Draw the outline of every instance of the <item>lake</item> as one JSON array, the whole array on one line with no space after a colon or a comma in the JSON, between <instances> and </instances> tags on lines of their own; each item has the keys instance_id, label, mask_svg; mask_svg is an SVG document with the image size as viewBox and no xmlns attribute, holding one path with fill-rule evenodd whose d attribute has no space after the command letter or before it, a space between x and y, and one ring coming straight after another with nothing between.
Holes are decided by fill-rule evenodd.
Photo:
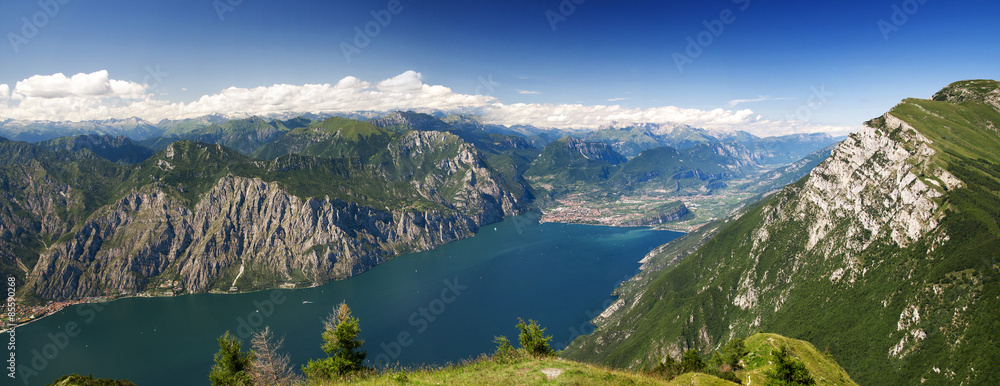
<instances>
[{"instance_id":1,"label":"lake","mask_svg":"<svg viewBox=\"0 0 1000 386\"><path fill-rule=\"evenodd\" d=\"M482 228L477 236L427 251L400 256L359 276L308 289L266 291L231 295L203 294L164 298L129 298L108 303L73 306L16 330L19 384L47 384L66 374L75 373L104 378L126 378L140 385L209 384L208 374L218 347L217 338L227 330L244 337L266 325L285 340L284 350L298 369L310 359L326 357L321 348L322 321L338 303L345 300L358 318L369 361L398 363L403 366L455 362L494 350L493 336L506 335L517 346L517 318L534 319L553 337L552 345L559 350L577 336L592 331L589 321L615 300L609 293L638 271L638 262L648 251L681 235L676 232L551 223L539 224L536 214L525 214Z\"/></svg>"}]
</instances>

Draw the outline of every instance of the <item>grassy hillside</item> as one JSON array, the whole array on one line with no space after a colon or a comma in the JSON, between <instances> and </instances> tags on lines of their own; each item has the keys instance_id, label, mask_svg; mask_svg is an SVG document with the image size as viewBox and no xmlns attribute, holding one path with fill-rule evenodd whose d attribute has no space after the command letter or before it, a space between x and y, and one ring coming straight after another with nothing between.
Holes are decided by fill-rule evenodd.
<instances>
[{"instance_id":1,"label":"grassy hillside","mask_svg":"<svg viewBox=\"0 0 1000 386\"><path fill-rule=\"evenodd\" d=\"M558 384L571 385L665 385L666 381L653 375L613 369L555 358L538 358L527 356L510 362L482 359L464 364L437 369L411 371L391 372L367 378L363 378L350 381L329 383L329 385L345 383L364 385L401 385L406 384L423 385L516 385Z\"/></svg>"},{"instance_id":2,"label":"grassy hillside","mask_svg":"<svg viewBox=\"0 0 1000 386\"><path fill-rule=\"evenodd\" d=\"M803 364L818 385L852 385L856 384L844 369L827 353L819 351L810 342L788 338L775 334L759 333L746 338L745 343L748 353L743 359L745 370L738 373L743 384L749 385L756 384L766 384L768 378L767 373L774 368L773 362L775 353L782 347L787 347L789 353Z\"/></svg>"},{"instance_id":3,"label":"grassy hillside","mask_svg":"<svg viewBox=\"0 0 1000 386\"><path fill-rule=\"evenodd\" d=\"M404 384L427 385L485 385L501 384L524 385L548 384L585 385L700 385L705 386L738 384L705 373L690 372L674 377L655 371L632 371L612 368L553 357L537 357L523 354L515 359L501 360L488 356L484 356L476 360L441 368L389 371L379 374L330 383L316 383L320 385L348 383L366 385L389 385ZM736 372L736 377L745 385L768 384L770 371L774 370L775 355L781 347L787 348L792 360L802 363L817 385L856 385L847 373L827 354L821 352L808 342L791 339L778 335L760 333L745 339L746 353L741 359L744 368Z\"/></svg>"}]
</instances>

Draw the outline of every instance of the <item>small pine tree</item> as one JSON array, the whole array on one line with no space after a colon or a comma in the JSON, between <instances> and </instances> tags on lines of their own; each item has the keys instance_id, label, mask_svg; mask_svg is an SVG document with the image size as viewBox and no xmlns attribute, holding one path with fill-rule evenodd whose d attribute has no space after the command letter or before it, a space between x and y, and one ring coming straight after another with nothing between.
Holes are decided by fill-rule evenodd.
<instances>
[{"instance_id":1,"label":"small pine tree","mask_svg":"<svg viewBox=\"0 0 1000 386\"><path fill-rule=\"evenodd\" d=\"M714 353L708 364L711 368L724 372L729 371L737 371L743 368L740 361L747 353L743 339L738 338L734 338L722 349Z\"/></svg>"},{"instance_id":2,"label":"small pine tree","mask_svg":"<svg viewBox=\"0 0 1000 386\"><path fill-rule=\"evenodd\" d=\"M683 372L697 372L701 371L705 368L705 364L696 349L690 349L685 351L682 356L681 365Z\"/></svg>"},{"instance_id":3,"label":"small pine tree","mask_svg":"<svg viewBox=\"0 0 1000 386\"><path fill-rule=\"evenodd\" d=\"M362 363L368 353L358 349L363 345L364 341L356 337L360 334L359 320L353 317L351 311L344 301L330 315L324 323L326 329L322 334L323 344L322 349L329 355L328 359L312 360L302 369L310 379L316 380L329 379L335 376L341 376L364 369Z\"/></svg>"},{"instance_id":4,"label":"small pine tree","mask_svg":"<svg viewBox=\"0 0 1000 386\"><path fill-rule=\"evenodd\" d=\"M249 386L253 385L250 374L254 357L253 352L243 353L240 341L236 337L231 336L227 330L225 334L218 339L220 350L215 354L214 359L215 363L212 368L209 377L213 386Z\"/></svg>"},{"instance_id":5,"label":"small pine tree","mask_svg":"<svg viewBox=\"0 0 1000 386\"><path fill-rule=\"evenodd\" d=\"M516 327L520 330L519 339L520 344L529 354L539 356L550 356L556 354L549 345L552 336L544 336L545 329L540 327L536 321L530 319L527 325L520 317L519 322Z\"/></svg>"},{"instance_id":6,"label":"small pine tree","mask_svg":"<svg viewBox=\"0 0 1000 386\"><path fill-rule=\"evenodd\" d=\"M775 368L764 373L769 379L768 385L775 386L785 386L814 385L815 381L810 375L804 364L800 361L794 359L788 354L788 350L786 346L782 346L779 351L774 354L775 358Z\"/></svg>"},{"instance_id":7,"label":"small pine tree","mask_svg":"<svg viewBox=\"0 0 1000 386\"><path fill-rule=\"evenodd\" d=\"M724 358L734 372L743 368L740 362L745 355L749 354L745 346L744 340L740 338L733 338L726 346L723 350Z\"/></svg>"}]
</instances>

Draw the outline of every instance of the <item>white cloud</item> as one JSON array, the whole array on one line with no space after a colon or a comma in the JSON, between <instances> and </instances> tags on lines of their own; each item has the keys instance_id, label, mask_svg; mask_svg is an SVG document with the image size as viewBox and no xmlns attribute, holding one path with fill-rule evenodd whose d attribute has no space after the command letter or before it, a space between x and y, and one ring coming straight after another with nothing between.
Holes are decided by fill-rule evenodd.
<instances>
[{"instance_id":1,"label":"white cloud","mask_svg":"<svg viewBox=\"0 0 1000 386\"><path fill-rule=\"evenodd\" d=\"M110 79L106 69L88 74L81 73L68 77L61 73L50 75L36 75L16 83L13 93L15 99L28 98L43 98L47 99L73 97L117 97L133 99L141 99L146 91L146 86L136 83Z\"/></svg>"},{"instance_id":2,"label":"white cloud","mask_svg":"<svg viewBox=\"0 0 1000 386\"><path fill-rule=\"evenodd\" d=\"M409 70L395 77L378 82L378 89L384 91L400 93L418 91L424 86L422 82L422 74L411 70Z\"/></svg>"},{"instance_id":3,"label":"white cloud","mask_svg":"<svg viewBox=\"0 0 1000 386\"><path fill-rule=\"evenodd\" d=\"M143 85L127 81L110 79L106 70L89 74L34 76L17 83L11 93L8 86L0 85L0 119L74 121L137 117L152 121L191 118L212 114L243 115L278 113L322 113L360 111L429 110L481 114L486 122L509 125L527 124L543 127L570 128L594 128L614 122L655 123L677 123L717 130L745 130L762 136L795 133L825 131L846 132L855 128L822 126L800 121L769 121L749 110L710 110L688 109L671 106L642 109L603 105L574 105L505 103L491 96L460 94L445 86L424 84L420 72L407 71L397 76L374 83L351 76L345 77L334 84L276 85L252 88L229 88L189 103L175 103L158 99Z\"/></svg>"},{"instance_id":4,"label":"white cloud","mask_svg":"<svg viewBox=\"0 0 1000 386\"><path fill-rule=\"evenodd\" d=\"M751 99L737 99L729 101L728 104L732 107L736 106L740 104L758 102L777 100L793 100L798 98L792 98L784 97L774 98L770 96L761 96Z\"/></svg>"},{"instance_id":5,"label":"white cloud","mask_svg":"<svg viewBox=\"0 0 1000 386\"><path fill-rule=\"evenodd\" d=\"M609 102L615 102L627 100L630 98L618 97L616 98L611 98L606 100Z\"/></svg>"},{"instance_id":6,"label":"white cloud","mask_svg":"<svg viewBox=\"0 0 1000 386\"><path fill-rule=\"evenodd\" d=\"M10 89L8 85L6 84L0 84L0 101L6 101L10 96Z\"/></svg>"},{"instance_id":7,"label":"white cloud","mask_svg":"<svg viewBox=\"0 0 1000 386\"><path fill-rule=\"evenodd\" d=\"M543 127L568 128L593 128L615 122L648 123L679 123L707 129L728 131L737 130L747 131L760 136L768 136L798 133L829 132L840 134L855 131L855 127L842 127L818 125L803 121L778 121L768 120L748 109L735 111L718 108L710 111L694 109L686 109L672 106L643 109L601 105L580 105L520 104L495 104L483 110L484 120L489 123L512 124L527 124Z\"/></svg>"},{"instance_id":8,"label":"white cloud","mask_svg":"<svg viewBox=\"0 0 1000 386\"><path fill-rule=\"evenodd\" d=\"M542 93L538 91L524 90L517 90L518 93L522 95L537 95Z\"/></svg>"}]
</instances>

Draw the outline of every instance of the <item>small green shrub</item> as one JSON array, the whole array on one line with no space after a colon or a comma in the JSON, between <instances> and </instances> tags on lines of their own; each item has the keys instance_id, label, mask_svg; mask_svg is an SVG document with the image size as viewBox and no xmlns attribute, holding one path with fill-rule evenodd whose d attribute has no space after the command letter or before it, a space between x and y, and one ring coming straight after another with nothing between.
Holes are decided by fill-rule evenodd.
<instances>
[{"instance_id":1,"label":"small green shrub","mask_svg":"<svg viewBox=\"0 0 1000 386\"><path fill-rule=\"evenodd\" d=\"M494 360L505 363L517 358L519 355L515 348L512 345L509 339L505 336L496 336L493 341L497 345L493 357Z\"/></svg>"},{"instance_id":2,"label":"small green shrub","mask_svg":"<svg viewBox=\"0 0 1000 386\"><path fill-rule=\"evenodd\" d=\"M520 344L529 354L537 356L551 356L555 354L549 345L552 336L544 336L545 329L540 327L536 321L530 320L526 325L523 319L519 318L519 322L516 327L520 330L519 339Z\"/></svg>"}]
</instances>

